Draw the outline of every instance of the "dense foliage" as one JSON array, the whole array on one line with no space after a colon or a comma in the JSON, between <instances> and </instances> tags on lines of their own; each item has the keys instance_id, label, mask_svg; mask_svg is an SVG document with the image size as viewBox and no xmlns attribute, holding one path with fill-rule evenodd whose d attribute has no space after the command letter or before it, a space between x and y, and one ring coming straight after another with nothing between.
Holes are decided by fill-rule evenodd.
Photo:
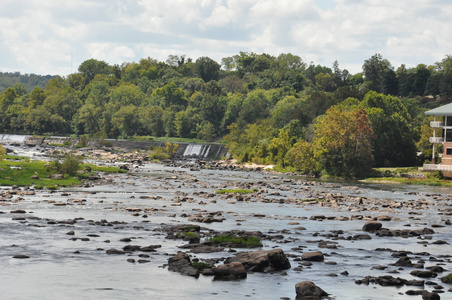
<instances>
[{"instance_id":1,"label":"dense foliage","mask_svg":"<svg viewBox=\"0 0 452 300\"><path fill-rule=\"evenodd\" d=\"M37 84L29 93L23 83L14 82L0 94L0 132L18 133L103 136L112 138L140 136L196 138L211 141L225 138L231 154L240 161L272 164L308 173L319 174L323 171L335 175L358 176L367 172L373 166L407 166L422 162L416 155L416 151L429 151L425 141L430 132L424 125L429 122L423 113L427 109L446 103L452 96L452 56L446 56L442 61L430 66L420 64L412 69L402 65L396 69L378 53L363 62L363 73L352 74L340 68L336 61L331 68L314 64L306 65L299 56L290 54L272 55L241 52L236 56L223 58L220 64L206 56L193 60L184 56L170 55L166 63L150 58L114 66L92 58L79 65L78 72L65 77L51 77L43 89Z\"/></svg>"},{"instance_id":2,"label":"dense foliage","mask_svg":"<svg viewBox=\"0 0 452 300\"><path fill-rule=\"evenodd\" d=\"M43 76L44 75L28 74L21 74L18 72L0 72L0 92L5 91L8 87L12 87L14 86L16 90L20 93L30 92L32 90L36 87L46 88L47 81L56 76L47 75Z\"/></svg>"}]
</instances>

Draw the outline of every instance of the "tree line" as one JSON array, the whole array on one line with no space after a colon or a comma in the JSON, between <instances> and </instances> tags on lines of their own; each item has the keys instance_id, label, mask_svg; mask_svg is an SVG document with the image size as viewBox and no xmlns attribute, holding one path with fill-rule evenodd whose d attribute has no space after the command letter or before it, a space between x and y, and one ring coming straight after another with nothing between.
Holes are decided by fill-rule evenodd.
<instances>
[{"instance_id":1,"label":"tree line","mask_svg":"<svg viewBox=\"0 0 452 300\"><path fill-rule=\"evenodd\" d=\"M110 65L103 61L90 58L79 65L78 72L66 76L50 78L44 88L37 86L29 92L21 83L15 83L0 94L0 132L36 134L85 135L99 135L115 138L141 136L197 138L207 141L223 139L228 142L230 153L239 160L275 164L302 172L318 174L325 172L336 175L357 175L366 173L374 166L406 166L420 163L425 158L416 156L418 150L429 156L429 145L424 141L429 132L424 110L446 103L452 96L452 56L446 56L442 61L430 66L422 64L412 68L402 65L396 69L378 53L363 62L362 72L354 74L340 68L337 61L330 67L306 63L298 56L289 54L273 55L241 52L234 56L223 58L220 64L206 56L194 60L183 55L170 55L165 62L147 58L119 65Z\"/></svg>"}]
</instances>

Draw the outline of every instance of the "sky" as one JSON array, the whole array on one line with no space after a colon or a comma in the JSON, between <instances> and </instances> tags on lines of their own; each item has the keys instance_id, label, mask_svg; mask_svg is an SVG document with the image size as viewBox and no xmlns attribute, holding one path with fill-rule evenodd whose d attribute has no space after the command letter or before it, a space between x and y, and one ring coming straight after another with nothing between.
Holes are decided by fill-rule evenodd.
<instances>
[{"instance_id":1,"label":"sky","mask_svg":"<svg viewBox=\"0 0 452 300\"><path fill-rule=\"evenodd\" d=\"M209 0L0 0L0 72L20 72L24 74L57 75L66 76L77 71L79 65L84 61L92 58L119 65L125 62L137 62L141 59L150 57L165 62L169 55L184 55L194 60L205 55L221 63L221 58L235 55L241 52L267 53L276 56L282 53L291 53L300 57L307 64L313 63L331 67L336 59L341 69L347 69L353 74L361 72L364 61L378 52L396 68L403 64L411 68L419 64L433 65L452 53L452 1L446 0Z\"/></svg>"}]
</instances>

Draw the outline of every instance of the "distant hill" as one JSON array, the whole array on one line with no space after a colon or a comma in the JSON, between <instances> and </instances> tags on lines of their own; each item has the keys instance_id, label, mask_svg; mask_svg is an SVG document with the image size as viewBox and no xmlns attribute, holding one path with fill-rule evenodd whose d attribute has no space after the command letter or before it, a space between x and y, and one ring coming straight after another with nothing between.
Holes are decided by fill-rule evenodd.
<instances>
[{"instance_id":1,"label":"distant hill","mask_svg":"<svg viewBox=\"0 0 452 300\"><path fill-rule=\"evenodd\" d=\"M22 83L25 87L28 92L32 91L35 87L40 87L44 89L48 81L48 80L57 76L48 75L22 74L19 72L5 72L7 73L0 72L0 93L7 89L8 87L12 87L15 83Z\"/></svg>"}]
</instances>

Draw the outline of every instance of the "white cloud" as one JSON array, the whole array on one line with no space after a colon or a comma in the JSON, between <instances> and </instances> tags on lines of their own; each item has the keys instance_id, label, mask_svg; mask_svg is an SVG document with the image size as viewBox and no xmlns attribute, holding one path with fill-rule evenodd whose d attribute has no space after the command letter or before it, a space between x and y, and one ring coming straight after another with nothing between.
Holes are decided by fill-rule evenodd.
<instances>
[{"instance_id":1,"label":"white cloud","mask_svg":"<svg viewBox=\"0 0 452 300\"><path fill-rule=\"evenodd\" d=\"M149 56L163 61L171 54L186 54L194 59L201 56L208 56L219 61L222 57L234 55L241 51L265 52L274 55L285 52L299 55L305 61L332 67L333 60L338 60L341 67L349 69L352 73L359 72L364 60L379 52L397 68L402 62L411 67L419 63L432 64L443 59L452 49L450 35L452 24L449 19L452 14L452 2L445 0L421 0L403 1L381 0L216 0L77 0L62 3L56 0L3 0L0 4L0 57L7 58L0 67L4 71L20 71L24 73L55 74L66 75L78 67L67 62L73 56L75 64L90 58L97 58L112 64L120 64L125 61L136 61Z\"/></svg>"}]
</instances>

